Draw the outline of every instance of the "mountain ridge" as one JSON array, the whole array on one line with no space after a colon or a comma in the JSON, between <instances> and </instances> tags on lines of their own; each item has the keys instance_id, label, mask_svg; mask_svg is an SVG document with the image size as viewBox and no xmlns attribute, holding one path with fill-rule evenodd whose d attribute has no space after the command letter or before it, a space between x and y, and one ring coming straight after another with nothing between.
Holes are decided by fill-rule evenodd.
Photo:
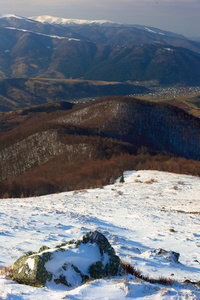
<instances>
[{"instance_id":1,"label":"mountain ridge","mask_svg":"<svg viewBox=\"0 0 200 300\"><path fill-rule=\"evenodd\" d=\"M98 20L74 19L70 19L58 17L54 17L49 15L43 15L39 16L34 16L29 18L32 20L37 21L43 23L56 24L61 25L78 24L76 25L91 24L99 24L99 25L108 23L109 24L117 24L117 23L107 20Z\"/></svg>"},{"instance_id":2,"label":"mountain ridge","mask_svg":"<svg viewBox=\"0 0 200 300\"><path fill-rule=\"evenodd\" d=\"M80 78L92 80L122 81L131 80L131 81L156 80L161 84L175 84L196 85L200 84L200 43L191 40L175 34L146 26L123 25L119 24L116 26L109 22L110 26L104 26L104 23L100 24L74 24L67 25L43 23L25 18L8 15L10 16L0 18L0 78L22 77L69 78Z\"/></svg>"}]
</instances>

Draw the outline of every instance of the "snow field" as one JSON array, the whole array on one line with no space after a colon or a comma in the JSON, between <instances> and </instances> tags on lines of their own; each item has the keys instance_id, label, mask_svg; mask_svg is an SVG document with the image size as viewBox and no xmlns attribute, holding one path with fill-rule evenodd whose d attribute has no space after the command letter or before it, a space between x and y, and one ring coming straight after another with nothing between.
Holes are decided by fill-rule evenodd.
<instances>
[{"instance_id":1,"label":"snow field","mask_svg":"<svg viewBox=\"0 0 200 300\"><path fill-rule=\"evenodd\" d=\"M200 192L200 179L196 177L156 171L133 171L124 173L125 183L120 184L118 180L115 184L99 189L75 191L32 198L16 199L0 199L0 266L11 266L17 258L29 251L38 251L41 246L45 245L51 248L68 240L81 238L87 231L97 230L104 234L122 260L131 263L145 275L155 278L166 277L182 282L187 279L193 281L200 281L200 206L199 202ZM7 280L1 275L0 280L0 298L5 299L68 299L200 299L200 292L198 288L192 285L184 286L178 283L170 287L147 283L127 275L119 278L94 281L70 291L56 289L56 286L52 288L35 288L21 285ZM180 253L179 263L172 262L154 251L160 248Z\"/></svg>"}]
</instances>

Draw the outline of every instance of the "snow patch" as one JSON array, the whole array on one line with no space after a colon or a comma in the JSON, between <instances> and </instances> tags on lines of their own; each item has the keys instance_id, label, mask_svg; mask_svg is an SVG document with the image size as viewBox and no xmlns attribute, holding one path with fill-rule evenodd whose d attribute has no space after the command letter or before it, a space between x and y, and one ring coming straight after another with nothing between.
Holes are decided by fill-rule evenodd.
<instances>
[{"instance_id":1,"label":"snow patch","mask_svg":"<svg viewBox=\"0 0 200 300\"><path fill-rule=\"evenodd\" d=\"M151 33L162 35L164 36L165 34L162 32L157 32L152 29L151 29L147 27L145 27L145 31L146 30Z\"/></svg>"},{"instance_id":2,"label":"snow patch","mask_svg":"<svg viewBox=\"0 0 200 300\"><path fill-rule=\"evenodd\" d=\"M144 28L149 32L156 34L158 33L153 30L147 27Z\"/></svg>"},{"instance_id":3,"label":"snow patch","mask_svg":"<svg viewBox=\"0 0 200 300\"><path fill-rule=\"evenodd\" d=\"M58 272L61 267L65 264L72 264L76 266L82 273L90 275L88 273L88 266L89 266L96 262L101 260L101 254L100 254L98 246L94 244L80 244L78 248L70 247L71 248L66 247L66 252L62 252L58 251L53 253L53 259L46 263L45 266L47 270L48 271L53 273L57 272L55 270ZM65 247L62 248L65 249Z\"/></svg>"},{"instance_id":4,"label":"snow patch","mask_svg":"<svg viewBox=\"0 0 200 300\"><path fill-rule=\"evenodd\" d=\"M30 270L34 270L34 268L35 262L33 258L28 258L27 261L26 261L30 269Z\"/></svg>"},{"instance_id":5,"label":"snow patch","mask_svg":"<svg viewBox=\"0 0 200 300\"><path fill-rule=\"evenodd\" d=\"M20 31L24 32L28 32L34 34L47 37L59 39L69 39L66 37L59 36L44 34L40 33L29 30L21 29L13 27L6 27L7 29ZM78 41L78 39L73 39L76 40ZM71 37L69 40L71 39L72 41Z\"/></svg>"}]
</instances>

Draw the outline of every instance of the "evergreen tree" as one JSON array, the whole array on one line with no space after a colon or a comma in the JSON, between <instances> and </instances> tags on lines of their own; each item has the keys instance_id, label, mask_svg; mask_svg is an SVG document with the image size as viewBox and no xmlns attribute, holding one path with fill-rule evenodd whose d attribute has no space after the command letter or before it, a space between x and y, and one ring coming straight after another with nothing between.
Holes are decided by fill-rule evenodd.
<instances>
[{"instance_id":1,"label":"evergreen tree","mask_svg":"<svg viewBox=\"0 0 200 300\"><path fill-rule=\"evenodd\" d=\"M120 179L120 183L124 183L125 182L123 173Z\"/></svg>"}]
</instances>

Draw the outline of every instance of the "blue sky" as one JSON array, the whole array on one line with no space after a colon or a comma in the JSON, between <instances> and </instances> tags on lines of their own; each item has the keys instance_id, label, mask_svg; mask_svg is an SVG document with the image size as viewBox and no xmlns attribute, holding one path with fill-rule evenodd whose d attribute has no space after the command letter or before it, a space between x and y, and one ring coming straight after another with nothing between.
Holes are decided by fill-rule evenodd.
<instances>
[{"instance_id":1,"label":"blue sky","mask_svg":"<svg viewBox=\"0 0 200 300\"><path fill-rule=\"evenodd\" d=\"M0 0L1 14L5 14L10 13L28 17L42 15L48 15L67 18L90 19L105 19L117 22L152 26L178 33L180 33L190 37L196 36L200 36L200 0Z\"/></svg>"}]
</instances>

